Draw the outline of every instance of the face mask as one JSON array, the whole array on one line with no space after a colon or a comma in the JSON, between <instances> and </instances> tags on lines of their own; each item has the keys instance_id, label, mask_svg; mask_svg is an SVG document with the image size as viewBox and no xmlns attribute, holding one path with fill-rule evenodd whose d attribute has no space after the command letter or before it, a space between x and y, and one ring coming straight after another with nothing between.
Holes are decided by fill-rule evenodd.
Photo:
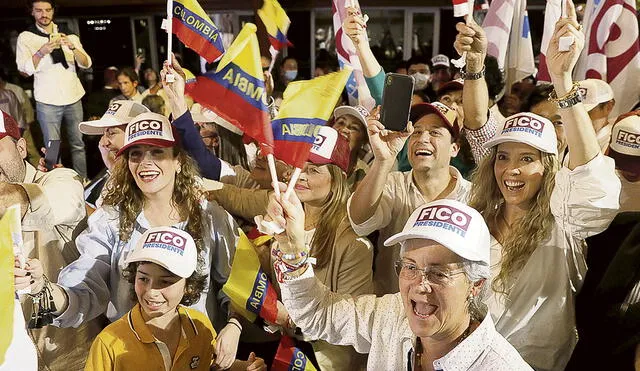
<instances>
[{"instance_id":1,"label":"face mask","mask_svg":"<svg viewBox=\"0 0 640 371\"><path fill-rule=\"evenodd\" d=\"M284 74L286 80L289 81L293 81L297 76L298 71L296 70L286 70Z\"/></svg>"},{"instance_id":2,"label":"face mask","mask_svg":"<svg viewBox=\"0 0 640 371\"><path fill-rule=\"evenodd\" d=\"M428 75L418 72L416 72L411 75L414 79L414 90L423 90L427 86L429 78Z\"/></svg>"}]
</instances>

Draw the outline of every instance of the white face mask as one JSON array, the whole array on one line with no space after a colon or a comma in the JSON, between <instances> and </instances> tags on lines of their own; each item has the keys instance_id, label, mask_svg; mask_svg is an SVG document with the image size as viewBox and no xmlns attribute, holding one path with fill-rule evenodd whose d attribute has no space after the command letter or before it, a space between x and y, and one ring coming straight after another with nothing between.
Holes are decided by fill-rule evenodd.
<instances>
[{"instance_id":1,"label":"white face mask","mask_svg":"<svg viewBox=\"0 0 640 371\"><path fill-rule=\"evenodd\" d=\"M418 72L416 72L411 75L414 79L414 90L419 91L417 90L422 90L426 88L428 84L429 80L429 75Z\"/></svg>"}]
</instances>

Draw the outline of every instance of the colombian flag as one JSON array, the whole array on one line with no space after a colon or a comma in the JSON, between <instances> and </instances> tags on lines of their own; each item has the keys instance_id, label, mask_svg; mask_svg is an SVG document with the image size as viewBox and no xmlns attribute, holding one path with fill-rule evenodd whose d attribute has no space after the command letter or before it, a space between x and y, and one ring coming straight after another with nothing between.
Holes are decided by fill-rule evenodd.
<instances>
[{"instance_id":1,"label":"colombian flag","mask_svg":"<svg viewBox=\"0 0 640 371\"><path fill-rule=\"evenodd\" d=\"M293 339L283 335L280 343L271 368L272 371L283 371L296 370L316 371L316 369L301 350L295 346Z\"/></svg>"},{"instance_id":2,"label":"colombian flag","mask_svg":"<svg viewBox=\"0 0 640 371\"><path fill-rule=\"evenodd\" d=\"M272 153L273 138L265 96L265 88L260 60L260 54L255 25L247 22L221 60L215 72L209 72L202 76L198 76L195 81L187 84L186 91L195 101L210 109L227 121L240 129L247 135L260 143L265 154Z\"/></svg>"},{"instance_id":3,"label":"colombian flag","mask_svg":"<svg viewBox=\"0 0 640 371\"><path fill-rule=\"evenodd\" d=\"M350 67L345 67L343 70L316 78L312 80L297 81L289 83L283 95L283 99L278 116L274 119L272 123L275 151L273 156L295 167L302 169L308 158L311 147L315 141L320 127L325 125L332 113L336 103L352 71Z\"/></svg>"},{"instance_id":4,"label":"colombian flag","mask_svg":"<svg viewBox=\"0 0 640 371\"><path fill-rule=\"evenodd\" d=\"M0 366L5 362L6 353L8 348L11 343L14 330L14 325L13 321L14 317L15 293L13 272L14 266L14 239L11 235L21 233L20 227L20 207L8 207L4 215L0 221L0 282L3 282L0 286L0 334L4 334L0 339Z\"/></svg>"},{"instance_id":5,"label":"colombian flag","mask_svg":"<svg viewBox=\"0 0 640 371\"><path fill-rule=\"evenodd\" d=\"M280 5L277 0L264 0L263 7L256 12L264 24L268 33L270 42L273 48L277 51L290 44L286 37L287 32L290 25L290 20L284 10Z\"/></svg>"},{"instance_id":6,"label":"colombian flag","mask_svg":"<svg viewBox=\"0 0 640 371\"><path fill-rule=\"evenodd\" d=\"M196 0L173 0L172 13L173 11L172 26L172 32L187 46L195 51L210 63L214 62L217 59L224 53L224 48L221 35L218 29Z\"/></svg>"},{"instance_id":7,"label":"colombian flag","mask_svg":"<svg viewBox=\"0 0 640 371\"><path fill-rule=\"evenodd\" d=\"M234 310L243 315L244 317L253 322L259 316L267 321L275 323L278 311L277 306L277 295L266 273L261 269L259 260L253 244L241 230L239 230L240 235L233 262L230 275L226 283L223 287L223 291L230 299ZM272 237L266 236L262 236L255 242L258 244L266 243Z\"/></svg>"}]
</instances>

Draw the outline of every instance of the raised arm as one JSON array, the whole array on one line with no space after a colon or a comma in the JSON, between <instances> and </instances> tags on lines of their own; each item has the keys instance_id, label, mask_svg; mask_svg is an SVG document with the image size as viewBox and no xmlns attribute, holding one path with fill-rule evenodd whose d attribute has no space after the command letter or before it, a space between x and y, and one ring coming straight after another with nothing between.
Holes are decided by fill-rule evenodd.
<instances>
[{"instance_id":1,"label":"raised arm","mask_svg":"<svg viewBox=\"0 0 640 371\"><path fill-rule=\"evenodd\" d=\"M404 145L407 139L413 132L413 127L410 122L407 126L407 131L403 132L387 131L381 123L376 118L378 112L374 112L368 122L368 130L369 142L375 156L371 167L351 198L348 209L349 216L352 223L358 225L363 223L370 219L374 214L378 206L382 196L388 175L393 168L396 157Z\"/></svg>"},{"instance_id":2,"label":"raised arm","mask_svg":"<svg viewBox=\"0 0 640 371\"><path fill-rule=\"evenodd\" d=\"M487 39L484 30L471 17L467 24L460 22L455 26L458 32L454 46L457 52L462 55L466 51L466 65L464 69L468 77L465 80L463 90L464 127L474 130L481 128L487 122L489 105L488 90L486 82L484 78L484 62L487 51ZM476 75L472 75L482 73L482 76Z\"/></svg>"},{"instance_id":3,"label":"raised arm","mask_svg":"<svg viewBox=\"0 0 640 371\"><path fill-rule=\"evenodd\" d=\"M566 0L567 12L567 18L560 18L556 24L555 29L546 54L551 78L558 99L563 100L577 93L577 85L572 82L572 73L580 55L585 43L585 37L578 24L574 3L570 0ZM576 103L567 108L560 108L560 114L564 124L569 151L569 169L573 170L577 167L585 164L597 156L600 152L598 141L587 111L582 103ZM568 51L559 51L559 39L566 36L571 36L575 39Z\"/></svg>"},{"instance_id":4,"label":"raised arm","mask_svg":"<svg viewBox=\"0 0 640 371\"><path fill-rule=\"evenodd\" d=\"M375 76L380 72L382 68L371 51L366 30L366 24L362 15L358 9L351 7L346 9L348 17L344 21L342 27L343 31L352 41L355 47L357 55L361 64L364 76L369 78Z\"/></svg>"}]
</instances>

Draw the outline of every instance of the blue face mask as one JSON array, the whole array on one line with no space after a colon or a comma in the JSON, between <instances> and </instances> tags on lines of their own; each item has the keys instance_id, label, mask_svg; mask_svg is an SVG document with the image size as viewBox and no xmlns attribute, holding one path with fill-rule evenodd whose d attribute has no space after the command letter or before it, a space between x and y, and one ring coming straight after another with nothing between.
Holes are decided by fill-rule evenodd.
<instances>
[{"instance_id":1,"label":"blue face mask","mask_svg":"<svg viewBox=\"0 0 640 371\"><path fill-rule=\"evenodd\" d=\"M284 74L286 80L289 81L293 81L297 76L298 71L296 70L286 70Z\"/></svg>"}]
</instances>

